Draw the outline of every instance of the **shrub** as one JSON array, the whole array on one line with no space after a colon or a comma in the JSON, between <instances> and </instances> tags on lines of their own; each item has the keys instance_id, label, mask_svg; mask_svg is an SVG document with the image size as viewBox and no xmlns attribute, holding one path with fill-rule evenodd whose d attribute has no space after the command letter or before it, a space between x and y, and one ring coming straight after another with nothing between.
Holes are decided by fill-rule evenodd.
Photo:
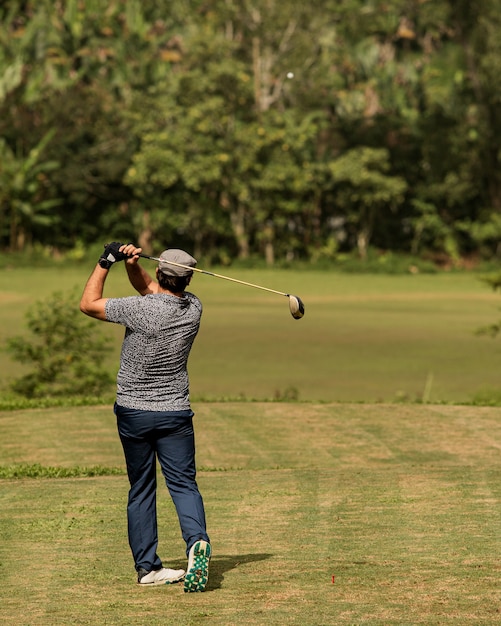
<instances>
[{"instance_id":1,"label":"shrub","mask_svg":"<svg viewBox=\"0 0 501 626\"><path fill-rule=\"evenodd\" d=\"M113 381L110 373L103 368L103 354L111 341L96 330L96 324L83 316L78 307L78 298L76 292L68 294L54 292L45 300L36 302L27 314L27 325L31 334L27 337L19 336L7 340L7 348L14 360L33 366L34 370L15 380L12 386L14 391L25 397L38 398L45 396L53 396L98 395L110 387Z\"/></svg>"},{"instance_id":2,"label":"shrub","mask_svg":"<svg viewBox=\"0 0 501 626\"><path fill-rule=\"evenodd\" d=\"M494 338L501 332L501 320L477 329L477 334L482 335L488 335ZM482 277L481 280L488 285L495 291L501 290L501 273L497 272Z\"/></svg>"}]
</instances>

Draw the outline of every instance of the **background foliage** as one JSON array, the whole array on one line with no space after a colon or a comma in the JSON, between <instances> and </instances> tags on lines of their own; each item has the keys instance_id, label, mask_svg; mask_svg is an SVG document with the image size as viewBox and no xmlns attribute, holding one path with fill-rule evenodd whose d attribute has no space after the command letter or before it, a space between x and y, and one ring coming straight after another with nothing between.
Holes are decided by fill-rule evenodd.
<instances>
[{"instance_id":1,"label":"background foliage","mask_svg":"<svg viewBox=\"0 0 501 626\"><path fill-rule=\"evenodd\" d=\"M366 259L371 248L410 253L449 264L499 254L501 198L500 135L501 1L474 3L454 0L322 0L316 3L270 0L111 0L105 3L95 0L6 0L0 7L0 248L11 251L40 247L56 253L79 250L106 237L137 240L150 252L175 242L214 262L229 263L231 259L264 258L268 264L336 258L347 251Z\"/></svg>"}]
</instances>

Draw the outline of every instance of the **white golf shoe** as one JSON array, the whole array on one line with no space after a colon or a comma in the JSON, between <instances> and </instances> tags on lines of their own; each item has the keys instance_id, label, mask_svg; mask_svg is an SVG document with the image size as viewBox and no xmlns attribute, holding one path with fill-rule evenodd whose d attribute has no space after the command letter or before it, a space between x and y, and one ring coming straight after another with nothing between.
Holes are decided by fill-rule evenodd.
<instances>
[{"instance_id":1,"label":"white golf shoe","mask_svg":"<svg viewBox=\"0 0 501 626\"><path fill-rule=\"evenodd\" d=\"M187 571L185 576L184 587L184 592L201 592L205 591L208 580L209 565L211 554L211 547L209 543L203 540L198 540L191 548L189 552Z\"/></svg>"},{"instance_id":2,"label":"white golf shoe","mask_svg":"<svg viewBox=\"0 0 501 626\"><path fill-rule=\"evenodd\" d=\"M183 579L185 575L185 571L181 569L179 570L175 570L167 568L161 568L161 569L148 572L141 570L138 574L138 583L142 585L161 585L177 583Z\"/></svg>"}]
</instances>

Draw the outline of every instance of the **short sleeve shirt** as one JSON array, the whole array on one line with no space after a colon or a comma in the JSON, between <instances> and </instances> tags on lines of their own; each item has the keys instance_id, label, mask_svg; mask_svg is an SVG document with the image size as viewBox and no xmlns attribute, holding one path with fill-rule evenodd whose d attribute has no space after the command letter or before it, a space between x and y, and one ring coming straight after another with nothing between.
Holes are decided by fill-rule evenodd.
<instances>
[{"instance_id":1,"label":"short sleeve shirt","mask_svg":"<svg viewBox=\"0 0 501 626\"><path fill-rule=\"evenodd\" d=\"M117 377L117 404L130 409L160 411L182 411L190 409L189 386L187 363L191 348L199 329L202 307L200 300L193 294L185 292L181 298L163 293L108 299L105 306L106 320L125 326L125 335L122 346L119 371Z\"/></svg>"}]
</instances>

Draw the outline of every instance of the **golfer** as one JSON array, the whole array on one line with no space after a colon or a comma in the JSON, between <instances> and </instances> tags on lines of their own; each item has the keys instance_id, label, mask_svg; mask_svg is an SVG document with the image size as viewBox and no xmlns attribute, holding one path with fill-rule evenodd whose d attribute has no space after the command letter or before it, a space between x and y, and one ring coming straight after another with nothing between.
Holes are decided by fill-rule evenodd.
<instances>
[{"instance_id":1,"label":"golfer","mask_svg":"<svg viewBox=\"0 0 501 626\"><path fill-rule=\"evenodd\" d=\"M202 307L200 299L185 290L194 272L170 264L169 260L195 268L197 260L182 250L169 249L162 252L154 281L138 263L138 254L143 250L134 245L115 242L106 246L84 289L80 304L81 311L94 318L124 325L125 331L118 374L115 410L119 434L124 452L130 486L127 511L129 540L139 584L146 585L168 584L184 580L184 592L204 591L207 584L211 548L207 534L204 506L196 481L194 432L192 420L194 414L190 407L187 363L191 347L199 329ZM158 542L156 500L156 457L176 509L188 559L187 571L165 568L157 553ZM120 298L103 298L104 285L112 264L124 260L129 280L140 295Z\"/></svg>"}]
</instances>

